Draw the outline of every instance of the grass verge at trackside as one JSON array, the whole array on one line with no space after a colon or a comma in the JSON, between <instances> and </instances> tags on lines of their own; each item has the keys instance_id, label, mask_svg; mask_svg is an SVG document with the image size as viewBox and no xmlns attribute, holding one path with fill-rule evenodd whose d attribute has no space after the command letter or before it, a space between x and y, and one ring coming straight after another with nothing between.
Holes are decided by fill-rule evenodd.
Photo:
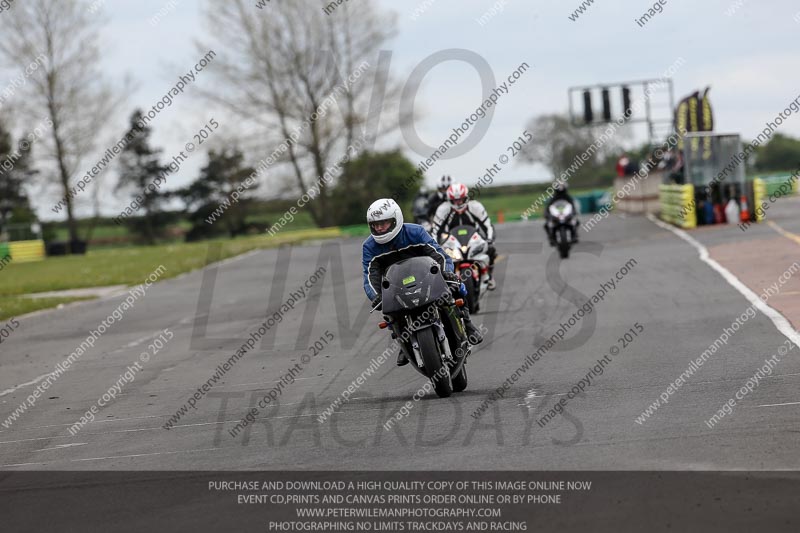
<instances>
[{"instance_id":1,"label":"grass verge at trackside","mask_svg":"<svg viewBox=\"0 0 800 533\"><path fill-rule=\"evenodd\" d=\"M184 243L167 244L149 247L139 246L91 249L87 256L55 257L37 263L7 264L0 274L0 318L6 318L79 300L74 298L54 298L31 300L17 296L31 293L115 285L134 285L140 283L156 266L163 264L167 270L163 279L203 267L208 261L210 244L215 243L221 246L218 261L256 249L267 248L310 240L341 236L365 237L369 234L365 224L351 227L320 229L301 229L290 227L272 237L263 235L233 239L223 239L190 244ZM504 194L496 196L479 194L476 199L484 203L493 221L497 221L498 211L503 210L506 220L518 220L521 213L536 201L541 193L526 192L521 194ZM548 184L541 184L542 192Z\"/></svg>"},{"instance_id":2,"label":"grass verge at trackside","mask_svg":"<svg viewBox=\"0 0 800 533\"><path fill-rule=\"evenodd\" d=\"M18 317L28 313L57 306L63 304L90 299L92 298L29 298L21 296L4 296L0 298L0 320L5 320L14 317Z\"/></svg>"},{"instance_id":3,"label":"grass verge at trackside","mask_svg":"<svg viewBox=\"0 0 800 533\"><path fill-rule=\"evenodd\" d=\"M500 211L503 211L504 215L506 221L520 220L522 214L532 206L539 204L537 208L531 213L530 218L541 218L544 205L549 198L547 197L541 198L550 183L540 184L541 192L527 192L519 194L506 194L498 196L493 196L489 194L478 194L475 199L480 201L486 209L493 222L496 222ZM570 189L570 194L575 198L576 196L596 191L603 188Z\"/></svg>"},{"instance_id":4,"label":"grass verge at trackside","mask_svg":"<svg viewBox=\"0 0 800 533\"><path fill-rule=\"evenodd\" d=\"M166 270L163 280L205 266L209 259L209 248L214 245L220 245L219 254L213 254L212 260L223 260L255 249L270 248L285 244L299 243L305 240L335 237L341 234L338 228L281 232L273 237L262 235L243 238L176 244L91 251L85 256L53 257L37 263L10 263L0 274L0 304L6 297L41 292L115 285L134 285L139 283L158 266L163 264Z\"/></svg>"}]
</instances>

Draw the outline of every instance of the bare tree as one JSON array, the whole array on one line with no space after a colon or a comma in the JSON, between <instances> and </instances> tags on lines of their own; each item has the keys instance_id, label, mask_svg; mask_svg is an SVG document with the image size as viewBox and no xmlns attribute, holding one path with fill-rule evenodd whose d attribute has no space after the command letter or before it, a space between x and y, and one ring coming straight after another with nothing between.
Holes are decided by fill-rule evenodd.
<instances>
[{"instance_id":1,"label":"bare tree","mask_svg":"<svg viewBox=\"0 0 800 533\"><path fill-rule=\"evenodd\" d=\"M224 29L225 39L217 45L207 42L197 43L201 51L222 47L226 48L209 68L222 82L223 90L204 93L205 97L235 113L257 129L258 149L262 160L281 146L279 162L289 165L297 190L305 192L311 189L315 200L306 205L318 226L333 223L328 208L331 180L318 181L365 135L377 137L397 128L401 121L398 106L399 87L388 77L388 56L379 54L379 48L395 31L394 17L378 13L372 0L360 1L354 13L347 3L328 16L322 11L325 3L318 0L296 0L269 4L267 12L256 10L251 0L230 0L223 3L210 1L206 7L206 18L210 29ZM367 139L365 143L369 148L374 139Z\"/></svg>"},{"instance_id":2,"label":"bare tree","mask_svg":"<svg viewBox=\"0 0 800 533\"><path fill-rule=\"evenodd\" d=\"M613 165L609 160L620 152L622 141L629 136L627 130L609 125L592 127L580 127L572 125L568 116L555 114L539 115L528 122L528 129L534 139L523 148L522 160L531 163L541 163L551 171L555 180L564 177L575 186L599 186L609 181L613 175Z\"/></svg>"},{"instance_id":3,"label":"bare tree","mask_svg":"<svg viewBox=\"0 0 800 533\"><path fill-rule=\"evenodd\" d=\"M43 154L55 172L42 172L43 176L57 184L64 196L70 240L78 240L74 193L72 187L81 171L84 158L95 150L96 142L116 103L111 86L105 82L100 69L100 52L97 40L99 26L102 20L90 14L85 4L78 0L28 0L14 4L11 10L0 17L0 56L11 66L24 70L38 57L44 57L43 64L31 73L21 95L19 106L23 116L38 122L48 116L53 125L49 136L45 138Z\"/></svg>"}]
</instances>

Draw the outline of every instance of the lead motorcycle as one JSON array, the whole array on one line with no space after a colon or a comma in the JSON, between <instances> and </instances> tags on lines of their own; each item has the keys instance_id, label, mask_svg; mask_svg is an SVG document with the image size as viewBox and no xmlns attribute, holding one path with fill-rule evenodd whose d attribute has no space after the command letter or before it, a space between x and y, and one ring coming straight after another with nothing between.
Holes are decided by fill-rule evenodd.
<instances>
[{"instance_id":1,"label":"lead motorcycle","mask_svg":"<svg viewBox=\"0 0 800 533\"><path fill-rule=\"evenodd\" d=\"M470 313L478 313L481 301L488 291L490 259L488 253L489 248L487 242L475 227L463 225L453 228L449 234L443 234L441 245L444 250L451 258L454 264L456 273L462 280L466 288L467 293L466 297Z\"/></svg>"},{"instance_id":2,"label":"lead motorcycle","mask_svg":"<svg viewBox=\"0 0 800 533\"><path fill-rule=\"evenodd\" d=\"M573 222L575 215L573 207L571 203L565 200L558 200L549 206L549 217L547 223L547 230L549 234L551 246L557 247L561 258L565 259L569 257L570 250L572 243L572 231L577 231Z\"/></svg>"},{"instance_id":3,"label":"lead motorcycle","mask_svg":"<svg viewBox=\"0 0 800 533\"><path fill-rule=\"evenodd\" d=\"M454 300L447 283L442 276L440 264L430 256L406 258L389 266L382 278L381 290L382 300L373 311L381 306L386 320L378 325L382 330L391 326L393 338L397 339L415 369L430 379L437 395L441 398L449 397L452 392L460 392L466 389L468 382L465 363L471 351L462 319L452 306L442 306ZM463 299L459 299L454 302L458 307L464 304Z\"/></svg>"}]
</instances>

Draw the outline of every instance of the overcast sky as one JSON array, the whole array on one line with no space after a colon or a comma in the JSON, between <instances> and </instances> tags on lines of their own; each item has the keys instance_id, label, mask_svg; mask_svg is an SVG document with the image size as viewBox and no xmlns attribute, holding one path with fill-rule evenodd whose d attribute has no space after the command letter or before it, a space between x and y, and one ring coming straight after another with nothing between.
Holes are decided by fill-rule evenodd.
<instances>
[{"instance_id":1,"label":"overcast sky","mask_svg":"<svg viewBox=\"0 0 800 533\"><path fill-rule=\"evenodd\" d=\"M386 47L392 51L392 74L404 83L413 68L430 55L444 49L465 48L487 59L499 83L524 61L532 67L500 101L485 137L476 148L458 158L438 162L427 175L429 185L445 172L468 184L474 183L537 114L567 111L569 86L658 77L681 57L686 61L673 75L676 99L710 85L717 132L735 132L752 139L800 93L800 70L798 66L800 5L794 0L769 0L769 7L753 0L667 0L662 12L640 27L637 21L653 3L628 0L598 0L574 21L569 18L581 0L538 2L517 0L377 0L384 9L397 12L398 34ZM118 81L127 76L135 83L125 108L113 119L123 127L135 106L150 108L199 58L193 42L209 31L202 22L198 0L107 0L102 10L108 22L103 35L107 76ZM481 102L480 80L474 68L464 63L450 61L431 71L416 99L419 135L431 145L440 144ZM187 94L153 122L155 144L163 148L166 160L175 155L214 112L200 101ZM552 179L544 168L510 163L494 181L501 184ZM206 157L199 150L170 182L170 187L182 186L195 178ZM399 135L385 141L386 147L401 146L415 163L421 159ZM116 214L126 201L105 194L103 214ZM54 195L34 198L41 217L48 219ZM783 124L780 131L800 137L800 117L793 116ZM483 26L476 21L494 6L501 7ZM154 29L148 21L162 9L169 11ZM268 10L256 10L254 1L253 16L268 16ZM355 12L360 0L348 0ZM416 20L414 10L425 10ZM647 140L638 130L637 141Z\"/></svg>"}]
</instances>

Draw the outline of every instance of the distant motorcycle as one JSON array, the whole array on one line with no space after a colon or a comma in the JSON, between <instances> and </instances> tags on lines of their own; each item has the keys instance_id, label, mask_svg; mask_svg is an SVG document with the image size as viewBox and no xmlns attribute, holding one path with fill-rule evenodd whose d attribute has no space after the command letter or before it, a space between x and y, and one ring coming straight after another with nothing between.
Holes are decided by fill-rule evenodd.
<instances>
[{"instance_id":1,"label":"distant motorcycle","mask_svg":"<svg viewBox=\"0 0 800 533\"><path fill-rule=\"evenodd\" d=\"M565 200L558 200L549 206L549 217L547 223L547 227L550 238L551 245L557 247L561 258L565 259L569 257L570 250L572 243L572 231L575 231L573 220L575 215L573 207L571 203Z\"/></svg>"},{"instance_id":2,"label":"distant motorcycle","mask_svg":"<svg viewBox=\"0 0 800 533\"><path fill-rule=\"evenodd\" d=\"M432 230L432 224L425 218L415 218L415 223L421 226L430 234Z\"/></svg>"},{"instance_id":3,"label":"distant motorcycle","mask_svg":"<svg viewBox=\"0 0 800 533\"><path fill-rule=\"evenodd\" d=\"M466 297L470 313L479 312L481 299L488 293L490 259L488 253L489 248L487 242L475 227L463 225L452 229L450 233L442 236L441 246L453 261L456 273L462 280L466 287L467 293Z\"/></svg>"},{"instance_id":4,"label":"distant motorcycle","mask_svg":"<svg viewBox=\"0 0 800 533\"><path fill-rule=\"evenodd\" d=\"M442 302L452 302L451 292L441 273L440 265L432 258L425 256L405 259L389 266L383 277L381 286L382 312L388 320L379 325L383 330L391 324L394 338L398 339L415 369L430 379L437 395L442 398L449 397L453 391L460 392L466 389L468 382L465 363L470 351L470 347L461 317L457 315L452 307L442 307ZM464 305L463 300L457 300L455 305Z\"/></svg>"},{"instance_id":5,"label":"distant motorcycle","mask_svg":"<svg viewBox=\"0 0 800 533\"><path fill-rule=\"evenodd\" d=\"M414 217L414 223L423 226L426 232L430 233L432 226L428 218L427 205L427 197L424 195L418 195L415 199L412 206L412 210Z\"/></svg>"}]
</instances>

